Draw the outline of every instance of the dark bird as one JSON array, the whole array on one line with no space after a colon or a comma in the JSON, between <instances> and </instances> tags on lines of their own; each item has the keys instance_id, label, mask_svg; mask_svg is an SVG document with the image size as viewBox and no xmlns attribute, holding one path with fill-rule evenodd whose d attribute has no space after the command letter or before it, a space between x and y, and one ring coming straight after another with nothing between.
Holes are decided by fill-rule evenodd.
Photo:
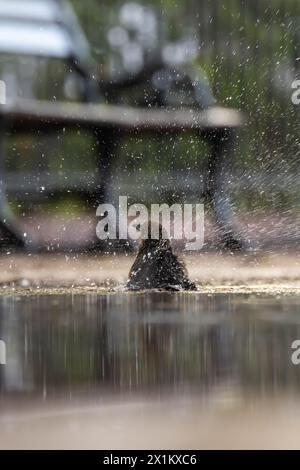
<instances>
[{"instance_id":1,"label":"dark bird","mask_svg":"<svg viewBox=\"0 0 300 470\"><path fill-rule=\"evenodd\" d=\"M173 252L169 239L160 238L155 240L151 239L146 239L141 242L137 256L130 270L128 280L125 287L129 290L135 290L158 289L173 291L188 290L197 290L195 284L189 280L185 266L177 257Z\"/></svg>"}]
</instances>

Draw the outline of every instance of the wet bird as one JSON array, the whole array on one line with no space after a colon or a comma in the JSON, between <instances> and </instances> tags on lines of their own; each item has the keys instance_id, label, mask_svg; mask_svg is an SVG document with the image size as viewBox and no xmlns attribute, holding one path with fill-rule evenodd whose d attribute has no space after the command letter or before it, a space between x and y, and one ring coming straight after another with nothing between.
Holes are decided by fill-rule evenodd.
<instances>
[{"instance_id":1,"label":"wet bird","mask_svg":"<svg viewBox=\"0 0 300 470\"><path fill-rule=\"evenodd\" d=\"M195 284L189 280L184 263L179 260L172 250L170 240L166 238L158 239L146 239L141 242L137 256L130 270L128 280L125 287L129 290L136 290L157 289L173 291L188 290L197 290Z\"/></svg>"}]
</instances>

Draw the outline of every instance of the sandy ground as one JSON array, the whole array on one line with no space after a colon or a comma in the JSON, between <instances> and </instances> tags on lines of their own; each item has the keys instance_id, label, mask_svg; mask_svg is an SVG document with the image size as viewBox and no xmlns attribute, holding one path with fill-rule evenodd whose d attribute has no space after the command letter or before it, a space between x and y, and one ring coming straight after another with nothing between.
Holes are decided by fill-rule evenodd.
<instances>
[{"instance_id":1,"label":"sandy ground","mask_svg":"<svg viewBox=\"0 0 300 470\"><path fill-rule=\"evenodd\" d=\"M299 402L289 397L246 405L226 397L220 397L205 405L199 400L188 399L161 401L132 400L115 403L77 403L77 406L63 403L31 408L29 405L16 411L7 410L0 416L0 449L181 449L299 449Z\"/></svg>"},{"instance_id":2,"label":"sandy ground","mask_svg":"<svg viewBox=\"0 0 300 470\"><path fill-rule=\"evenodd\" d=\"M14 254L2 255L0 259L0 295L16 294L57 293L107 292L121 289L127 277L128 272L133 261L135 255L107 255L65 254L61 253L37 255ZM260 253L239 255L210 253L190 254L182 257L186 264L191 279L197 283L200 292L207 293L221 292L238 293L269 293L273 294L292 293L300 293L300 251L291 253Z\"/></svg>"}]
</instances>

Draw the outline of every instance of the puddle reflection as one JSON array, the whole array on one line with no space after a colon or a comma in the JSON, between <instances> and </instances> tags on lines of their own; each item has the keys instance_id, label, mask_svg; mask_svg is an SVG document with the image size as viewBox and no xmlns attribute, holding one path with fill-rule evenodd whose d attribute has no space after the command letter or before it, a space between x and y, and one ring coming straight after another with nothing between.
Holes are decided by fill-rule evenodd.
<instances>
[{"instance_id":1,"label":"puddle reflection","mask_svg":"<svg viewBox=\"0 0 300 470\"><path fill-rule=\"evenodd\" d=\"M72 296L8 297L0 299L0 339L6 342L7 365L0 367L1 401L20 395L32 397L39 395L45 399L61 394L69 396L81 390L84 394L103 392L112 395L137 393L142 394L171 392L178 395L191 392L206 395L215 387L238 387L244 396L250 392L259 395L290 391L297 392L300 386L300 368L291 363L291 343L300 336L299 300L292 297L275 298L222 295L207 296L197 294L151 293L145 294L80 295Z\"/></svg>"}]
</instances>

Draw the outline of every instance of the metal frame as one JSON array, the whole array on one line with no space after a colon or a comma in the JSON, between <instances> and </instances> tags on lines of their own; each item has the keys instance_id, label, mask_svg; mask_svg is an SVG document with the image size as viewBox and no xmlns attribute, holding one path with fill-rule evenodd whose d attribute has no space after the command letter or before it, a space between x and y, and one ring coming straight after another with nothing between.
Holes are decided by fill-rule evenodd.
<instances>
[{"instance_id":1,"label":"metal frame","mask_svg":"<svg viewBox=\"0 0 300 470\"><path fill-rule=\"evenodd\" d=\"M242 247L242 243L235 234L234 221L230 200L227 194L224 176L232 164L233 147L236 130L242 123L242 117L237 111L220 107L212 107L203 111L196 110L192 111L157 109L149 110L110 105L76 104L41 102L26 100L12 105L0 106L0 113L2 125L2 140L7 131L17 132L21 130L32 131L42 130L48 132L63 128L75 128L79 126L92 132L95 137L97 145L97 166L102 178L97 199L100 202L104 201L110 189L114 159L123 136L127 134L143 134L148 133L156 135L168 133L177 134L181 132L196 132L199 138L206 140L211 145L211 152L208 158L208 171L205 183L205 198L211 205L222 234L225 244L231 247ZM5 190L4 177L0 188L0 226L11 235L11 241L21 245L26 245L26 241L18 232L16 224L8 208ZM4 157L2 145L1 158L3 162Z\"/></svg>"}]
</instances>

